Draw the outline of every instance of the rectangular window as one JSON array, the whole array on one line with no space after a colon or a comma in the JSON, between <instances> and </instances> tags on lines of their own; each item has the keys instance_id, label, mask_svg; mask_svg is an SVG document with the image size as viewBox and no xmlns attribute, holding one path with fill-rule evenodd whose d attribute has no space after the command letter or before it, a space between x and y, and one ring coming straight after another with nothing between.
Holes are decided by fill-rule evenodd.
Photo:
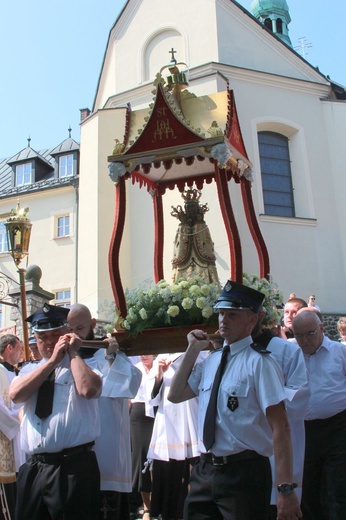
<instances>
[{"instance_id":1,"label":"rectangular window","mask_svg":"<svg viewBox=\"0 0 346 520\"><path fill-rule=\"evenodd\" d=\"M24 163L26 164L17 165L16 168L16 186L21 186L28 185L32 183L32 164L30 163Z\"/></svg>"},{"instance_id":2,"label":"rectangular window","mask_svg":"<svg viewBox=\"0 0 346 520\"><path fill-rule=\"evenodd\" d=\"M71 304L71 290L69 289L61 289L63 290L56 291L55 294L55 305L60 306L67 306Z\"/></svg>"},{"instance_id":3,"label":"rectangular window","mask_svg":"<svg viewBox=\"0 0 346 520\"><path fill-rule=\"evenodd\" d=\"M289 150L287 137L273 132L259 132L258 136L262 184L265 214L287 217L295 217L295 212Z\"/></svg>"},{"instance_id":4,"label":"rectangular window","mask_svg":"<svg viewBox=\"0 0 346 520\"><path fill-rule=\"evenodd\" d=\"M73 158L73 154L68 154L70 155L66 155L59 157L59 178L63 178L71 176L75 175L74 174L74 169L73 167L74 163Z\"/></svg>"},{"instance_id":5,"label":"rectangular window","mask_svg":"<svg viewBox=\"0 0 346 520\"><path fill-rule=\"evenodd\" d=\"M69 215L65 215L57 218L57 237L62 238L60 237L65 237L70 236L70 217Z\"/></svg>"},{"instance_id":6,"label":"rectangular window","mask_svg":"<svg viewBox=\"0 0 346 520\"><path fill-rule=\"evenodd\" d=\"M3 253L8 251L8 244L7 240L6 227L4 223L5 222L0 222L0 253Z\"/></svg>"}]
</instances>

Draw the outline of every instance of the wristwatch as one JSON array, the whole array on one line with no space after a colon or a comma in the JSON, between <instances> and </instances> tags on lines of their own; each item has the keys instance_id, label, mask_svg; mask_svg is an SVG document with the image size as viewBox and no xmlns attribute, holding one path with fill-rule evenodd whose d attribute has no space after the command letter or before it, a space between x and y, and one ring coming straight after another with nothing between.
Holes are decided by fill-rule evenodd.
<instances>
[{"instance_id":1,"label":"wristwatch","mask_svg":"<svg viewBox=\"0 0 346 520\"><path fill-rule=\"evenodd\" d=\"M277 488L278 492L286 496L290 495L293 491L294 489L298 487L298 484L296 483L283 483L277 486Z\"/></svg>"},{"instance_id":2,"label":"wristwatch","mask_svg":"<svg viewBox=\"0 0 346 520\"><path fill-rule=\"evenodd\" d=\"M113 352L109 354L108 353L105 357L105 360L114 360L116 358L116 354L117 353Z\"/></svg>"}]
</instances>

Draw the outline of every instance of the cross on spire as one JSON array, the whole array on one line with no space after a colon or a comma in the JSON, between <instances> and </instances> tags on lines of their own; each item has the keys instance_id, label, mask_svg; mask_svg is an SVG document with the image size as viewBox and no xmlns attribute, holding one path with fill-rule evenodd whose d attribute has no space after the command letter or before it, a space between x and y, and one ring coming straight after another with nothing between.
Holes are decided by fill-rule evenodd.
<instances>
[{"instance_id":1,"label":"cross on spire","mask_svg":"<svg viewBox=\"0 0 346 520\"><path fill-rule=\"evenodd\" d=\"M28 147L32 146L31 145L31 139L30 134L27 140L28 143Z\"/></svg>"}]
</instances>

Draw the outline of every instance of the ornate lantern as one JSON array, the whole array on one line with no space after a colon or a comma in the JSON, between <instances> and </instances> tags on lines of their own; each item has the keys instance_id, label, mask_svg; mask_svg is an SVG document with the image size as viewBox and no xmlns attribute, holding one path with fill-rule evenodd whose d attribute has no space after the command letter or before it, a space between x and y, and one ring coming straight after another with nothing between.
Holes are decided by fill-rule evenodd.
<instances>
[{"instance_id":1,"label":"ornate lantern","mask_svg":"<svg viewBox=\"0 0 346 520\"><path fill-rule=\"evenodd\" d=\"M20 284L21 309L23 329L23 336L25 360L27 361L30 359L30 355L28 343L28 325L26 321L27 315L26 295L25 286L25 269L18 267L22 259L28 256L29 252L29 246L31 230L32 225L30 221L26 216L29 210L28 208L21 209L18 201L16 210L12 209L10 215L5 223L8 241L9 250L14 261L18 269Z\"/></svg>"},{"instance_id":2,"label":"ornate lantern","mask_svg":"<svg viewBox=\"0 0 346 520\"><path fill-rule=\"evenodd\" d=\"M11 214L5 223L8 241L9 249L16 265L18 266L23 258L29 254L29 246L31 230L32 225L30 221L26 216L29 210L28 208L20 209L19 201L16 210L12 210Z\"/></svg>"}]
</instances>

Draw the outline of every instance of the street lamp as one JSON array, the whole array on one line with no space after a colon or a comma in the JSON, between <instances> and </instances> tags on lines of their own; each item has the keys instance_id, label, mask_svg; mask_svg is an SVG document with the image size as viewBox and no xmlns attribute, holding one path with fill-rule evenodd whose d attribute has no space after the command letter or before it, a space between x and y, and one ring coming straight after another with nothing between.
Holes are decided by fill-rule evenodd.
<instances>
[{"instance_id":1,"label":"street lamp","mask_svg":"<svg viewBox=\"0 0 346 520\"><path fill-rule=\"evenodd\" d=\"M29 246L31 230L32 225L30 221L26 216L29 210L28 208L20 209L19 201L16 210L12 209L10 214L5 223L9 249L9 251L18 269L20 285L20 291L22 314L22 323L24 347L24 356L26 361L30 360L30 355L28 341L28 325L26 321L27 315L26 295L25 286L25 269L18 267L22 259L28 256L29 252Z\"/></svg>"}]
</instances>

